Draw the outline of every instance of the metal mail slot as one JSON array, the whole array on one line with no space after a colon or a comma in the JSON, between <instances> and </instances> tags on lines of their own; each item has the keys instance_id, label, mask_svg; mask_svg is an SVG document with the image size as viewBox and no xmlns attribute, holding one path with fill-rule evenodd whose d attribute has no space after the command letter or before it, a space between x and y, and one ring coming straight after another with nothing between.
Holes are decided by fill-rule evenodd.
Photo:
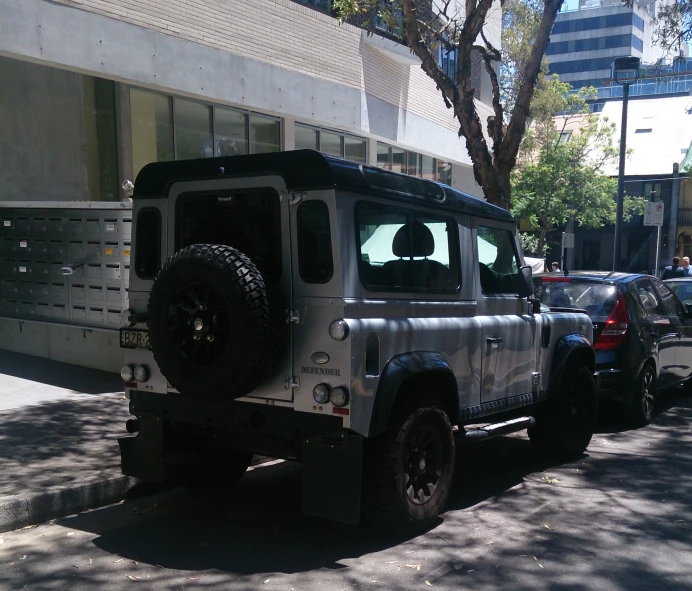
<instances>
[{"instance_id":1,"label":"metal mail slot","mask_svg":"<svg viewBox=\"0 0 692 591\"><path fill-rule=\"evenodd\" d=\"M87 267L87 277L92 278L103 278L103 271L102 266L99 262L99 264L89 264Z\"/></svg>"},{"instance_id":2,"label":"metal mail slot","mask_svg":"<svg viewBox=\"0 0 692 591\"><path fill-rule=\"evenodd\" d=\"M105 301L105 296L103 287L99 286L92 286L90 285L88 289L87 295L89 302L100 301Z\"/></svg>"},{"instance_id":3,"label":"metal mail slot","mask_svg":"<svg viewBox=\"0 0 692 591\"><path fill-rule=\"evenodd\" d=\"M88 315L89 322L93 322L99 324L105 322L106 317L103 308L92 307L94 308L89 308Z\"/></svg>"},{"instance_id":4,"label":"metal mail slot","mask_svg":"<svg viewBox=\"0 0 692 591\"><path fill-rule=\"evenodd\" d=\"M84 233L84 224L82 218L74 218L68 219L67 225L68 237L71 240L82 240Z\"/></svg>"},{"instance_id":5,"label":"metal mail slot","mask_svg":"<svg viewBox=\"0 0 692 591\"><path fill-rule=\"evenodd\" d=\"M80 300L86 300L86 287L82 284L77 284L75 285L71 285L69 292L70 298Z\"/></svg>"},{"instance_id":6,"label":"metal mail slot","mask_svg":"<svg viewBox=\"0 0 692 591\"><path fill-rule=\"evenodd\" d=\"M47 221L47 231L51 234L58 234L62 235L65 230L65 221L61 218L50 217Z\"/></svg>"},{"instance_id":7,"label":"metal mail slot","mask_svg":"<svg viewBox=\"0 0 692 591\"><path fill-rule=\"evenodd\" d=\"M70 319L77 321L87 321L87 311L86 306L72 306L70 313Z\"/></svg>"},{"instance_id":8,"label":"metal mail slot","mask_svg":"<svg viewBox=\"0 0 692 591\"><path fill-rule=\"evenodd\" d=\"M121 303L123 300L125 295L123 289L119 287L106 287L106 302L116 302Z\"/></svg>"},{"instance_id":9,"label":"metal mail slot","mask_svg":"<svg viewBox=\"0 0 692 591\"><path fill-rule=\"evenodd\" d=\"M61 304L55 304L55 303L51 305L51 316L55 318L64 319L68 319L68 309L65 305Z\"/></svg>"},{"instance_id":10,"label":"metal mail slot","mask_svg":"<svg viewBox=\"0 0 692 591\"><path fill-rule=\"evenodd\" d=\"M62 302L67 300L68 294L67 286L63 283L51 283L50 288L51 299L53 302L57 301Z\"/></svg>"},{"instance_id":11,"label":"metal mail slot","mask_svg":"<svg viewBox=\"0 0 692 591\"><path fill-rule=\"evenodd\" d=\"M35 283L33 288L36 299L40 302L50 302L50 292L51 294L50 286L46 283Z\"/></svg>"},{"instance_id":12,"label":"metal mail slot","mask_svg":"<svg viewBox=\"0 0 692 591\"><path fill-rule=\"evenodd\" d=\"M32 218L32 234L37 235L41 234L46 233L47 229L47 222L46 218L40 217L42 218Z\"/></svg>"},{"instance_id":13,"label":"metal mail slot","mask_svg":"<svg viewBox=\"0 0 692 591\"><path fill-rule=\"evenodd\" d=\"M36 279L43 279L48 277L49 273L49 264L45 261L35 261L32 265L32 276Z\"/></svg>"},{"instance_id":14,"label":"metal mail slot","mask_svg":"<svg viewBox=\"0 0 692 591\"><path fill-rule=\"evenodd\" d=\"M17 281L13 279L4 279L2 283L2 295L7 298L13 298L17 296L19 292L19 286Z\"/></svg>"},{"instance_id":15,"label":"metal mail slot","mask_svg":"<svg viewBox=\"0 0 692 591\"><path fill-rule=\"evenodd\" d=\"M92 202L86 204L78 202L0 202L0 289L2 300L1 315L50 319L86 326L118 326L127 304L132 227L131 204ZM65 269L69 269L73 272L67 276Z\"/></svg>"}]
</instances>

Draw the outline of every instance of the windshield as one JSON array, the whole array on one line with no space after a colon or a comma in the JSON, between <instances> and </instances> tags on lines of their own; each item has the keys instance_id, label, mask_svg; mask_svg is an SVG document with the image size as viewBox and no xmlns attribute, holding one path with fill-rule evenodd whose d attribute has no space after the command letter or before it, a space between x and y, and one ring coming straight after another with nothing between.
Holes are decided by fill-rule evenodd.
<instances>
[{"instance_id":1,"label":"windshield","mask_svg":"<svg viewBox=\"0 0 692 591\"><path fill-rule=\"evenodd\" d=\"M613 309L617 300L617 287L613 285L577 280L567 277L563 280L552 277L548 279L534 278L535 296L544 304L550 307L576 308L586 310L590 317L607 317Z\"/></svg>"},{"instance_id":2,"label":"windshield","mask_svg":"<svg viewBox=\"0 0 692 591\"><path fill-rule=\"evenodd\" d=\"M685 305L692 304L692 281L666 281L665 283L678 297Z\"/></svg>"}]
</instances>

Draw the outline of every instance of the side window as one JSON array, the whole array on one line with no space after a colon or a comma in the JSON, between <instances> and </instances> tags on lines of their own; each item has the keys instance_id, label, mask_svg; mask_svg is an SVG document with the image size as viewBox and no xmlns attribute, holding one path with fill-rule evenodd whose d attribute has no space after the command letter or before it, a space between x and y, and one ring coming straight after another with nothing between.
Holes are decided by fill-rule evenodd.
<instances>
[{"instance_id":1,"label":"side window","mask_svg":"<svg viewBox=\"0 0 692 591\"><path fill-rule=\"evenodd\" d=\"M508 230L482 226L477 226L477 241L479 265L479 274L482 293L486 295L499 294L518 294L519 264L513 233Z\"/></svg>"},{"instance_id":2,"label":"side window","mask_svg":"<svg viewBox=\"0 0 692 591\"><path fill-rule=\"evenodd\" d=\"M645 279L636 282L633 286L634 295L639 307L640 316L654 320L662 314L662 306L654 289L649 280Z\"/></svg>"},{"instance_id":3,"label":"side window","mask_svg":"<svg viewBox=\"0 0 692 591\"><path fill-rule=\"evenodd\" d=\"M664 312L667 316L680 316L683 312L682 305L677 298L667 286L659 282L655 282L654 285L660 297Z\"/></svg>"},{"instance_id":4,"label":"side window","mask_svg":"<svg viewBox=\"0 0 692 591\"><path fill-rule=\"evenodd\" d=\"M368 290L381 291L446 293L456 293L460 287L457 238L458 226L454 221L429 216L420 212L393 209L362 203L356 206L356 222L359 253L359 270L362 283Z\"/></svg>"},{"instance_id":5,"label":"side window","mask_svg":"<svg viewBox=\"0 0 692 591\"><path fill-rule=\"evenodd\" d=\"M327 205L323 201L315 200L304 202L299 206L297 216L299 260L299 270L301 279L307 283L326 283L333 277L333 264L329 213Z\"/></svg>"},{"instance_id":6,"label":"side window","mask_svg":"<svg viewBox=\"0 0 692 591\"><path fill-rule=\"evenodd\" d=\"M143 279L153 279L161 266L161 215L158 209L152 208L145 208L138 213L136 220L135 251L135 260L134 264L136 275Z\"/></svg>"}]
</instances>

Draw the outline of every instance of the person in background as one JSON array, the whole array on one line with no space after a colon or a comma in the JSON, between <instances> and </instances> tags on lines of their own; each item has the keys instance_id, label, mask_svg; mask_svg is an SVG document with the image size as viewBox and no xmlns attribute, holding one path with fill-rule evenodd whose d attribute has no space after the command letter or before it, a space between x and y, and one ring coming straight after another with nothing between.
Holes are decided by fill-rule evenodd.
<instances>
[{"instance_id":1,"label":"person in background","mask_svg":"<svg viewBox=\"0 0 692 591\"><path fill-rule=\"evenodd\" d=\"M685 278L686 277L692 277L692 269L690 266L690 258L686 256L682 258L683 265L683 269Z\"/></svg>"},{"instance_id":2,"label":"person in background","mask_svg":"<svg viewBox=\"0 0 692 591\"><path fill-rule=\"evenodd\" d=\"M560 271L559 265L558 262L552 262L551 265L551 272L555 273L559 273Z\"/></svg>"},{"instance_id":3,"label":"person in background","mask_svg":"<svg viewBox=\"0 0 692 591\"><path fill-rule=\"evenodd\" d=\"M673 260L673 265L665 267L662 276L663 280L679 277L685 277L685 272L683 268L684 267L680 267L680 257L674 255Z\"/></svg>"}]
</instances>

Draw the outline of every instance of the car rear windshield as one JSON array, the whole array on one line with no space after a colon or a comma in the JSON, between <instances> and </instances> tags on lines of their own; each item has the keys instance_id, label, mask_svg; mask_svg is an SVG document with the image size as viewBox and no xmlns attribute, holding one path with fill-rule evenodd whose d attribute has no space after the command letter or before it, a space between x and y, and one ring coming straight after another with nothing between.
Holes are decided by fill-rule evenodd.
<instances>
[{"instance_id":1,"label":"car rear windshield","mask_svg":"<svg viewBox=\"0 0 692 591\"><path fill-rule=\"evenodd\" d=\"M582 281L567 277L563 279L551 277L545 279L535 278L535 295L541 302L550 307L576 308L586 310L590 317L607 317L613 309L617 300L617 286L610 284L597 283L590 281Z\"/></svg>"},{"instance_id":2,"label":"car rear windshield","mask_svg":"<svg viewBox=\"0 0 692 591\"><path fill-rule=\"evenodd\" d=\"M674 292L683 303L688 304L692 304L692 281L665 281L666 285Z\"/></svg>"}]
</instances>

